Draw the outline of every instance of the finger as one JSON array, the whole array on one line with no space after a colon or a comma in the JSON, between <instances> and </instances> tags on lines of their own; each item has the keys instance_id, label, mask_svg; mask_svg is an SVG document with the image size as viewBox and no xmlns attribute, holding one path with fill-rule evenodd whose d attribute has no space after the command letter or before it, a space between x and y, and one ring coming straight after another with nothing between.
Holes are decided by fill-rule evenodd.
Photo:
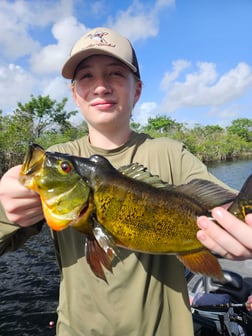
<instances>
[{"instance_id":1,"label":"finger","mask_svg":"<svg viewBox=\"0 0 252 336\"><path fill-rule=\"evenodd\" d=\"M33 197L31 196L36 194L35 193L22 185L19 181L19 176L20 166L16 166L14 167L13 167L2 177L0 185L0 193L1 199L5 201L5 200L8 201L8 198L14 199L17 198L24 198Z\"/></svg>"},{"instance_id":2,"label":"finger","mask_svg":"<svg viewBox=\"0 0 252 336\"><path fill-rule=\"evenodd\" d=\"M39 222L44 219L44 218L43 214L37 213L32 216L28 216L24 217L20 220L18 222L19 226L23 227L27 227L35 224Z\"/></svg>"},{"instance_id":3,"label":"finger","mask_svg":"<svg viewBox=\"0 0 252 336\"><path fill-rule=\"evenodd\" d=\"M8 187L8 193L7 190L3 190L2 193L4 195L12 195L10 196L14 199L23 198L34 198L35 194L37 196L39 195L32 190L27 188L21 184L18 180L13 178L14 179L9 179L4 182L4 187L5 189L7 185Z\"/></svg>"},{"instance_id":4,"label":"finger","mask_svg":"<svg viewBox=\"0 0 252 336\"><path fill-rule=\"evenodd\" d=\"M252 226L252 213L250 214L248 214L245 218L245 222L250 226Z\"/></svg>"},{"instance_id":5,"label":"finger","mask_svg":"<svg viewBox=\"0 0 252 336\"><path fill-rule=\"evenodd\" d=\"M246 308L249 312L250 311L252 310L252 303L245 303Z\"/></svg>"},{"instance_id":6,"label":"finger","mask_svg":"<svg viewBox=\"0 0 252 336\"><path fill-rule=\"evenodd\" d=\"M25 192L22 197L22 193L17 196L12 196L12 198L7 202L5 202L5 211L8 213L16 213L14 212L21 213L26 214L26 213L35 208L41 208L41 202L40 197L36 194L32 192L27 194L26 192Z\"/></svg>"},{"instance_id":7,"label":"finger","mask_svg":"<svg viewBox=\"0 0 252 336\"><path fill-rule=\"evenodd\" d=\"M227 254L227 251L220 245L218 245L216 241L209 236L205 230L199 230L196 234L197 239L207 248L211 251L213 251L218 254L218 255L223 256Z\"/></svg>"},{"instance_id":8,"label":"finger","mask_svg":"<svg viewBox=\"0 0 252 336\"><path fill-rule=\"evenodd\" d=\"M19 176L21 169L22 165L18 165L11 167L3 176L3 178L7 177L11 177L17 179Z\"/></svg>"},{"instance_id":9,"label":"finger","mask_svg":"<svg viewBox=\"0 0 252 336\"><path fill-rule=\"evenodd\" d=\"M197 237L200 242L209 249L222 256L226 258L233 259L242 259L251 257L251 250L243 245L240 241L235 238L217 224L207 218L202 216L198 220L198 226L202 229L197 232Z\"/></svg>"},{"instance_id":10,"label":"finger","mask_svg":"<svg viewBox=\"0 0 252 336\"><path fill-rule=\"evenodd\" d=\"M223 256L227 254L227 250L223 247L224 241L226 239L228 239L224 236L226 235L225 231L216 224L208 219L207 217L203 216L198 218L198 222L197 220L198 226L202 229L197 232L197 237L200 242L210 250L214 251L216 253L221 256Z\"/></svg>"},{"instance_id":11,"label":"finger","mask_svg":"<svg viewBox=\"0 0 252 336\"><path fill-rule=\"evenodd\" d=\"M28 215L30 216L25 216L17 214L10 214L7 216L10 222L14 223L20 226L29 226L35 224L40 221L44 219L44 217L43 213L37 212L33 214Z\"/></svg>"},{"instance_id":12,"label":"finger","mask_svg":"<svg viewBox=\"0 0 252 336\"><path fill-rule=\"evenodd\" d=\"M249 249L252 249L252 244L251 240L252 234L252 228L249 226L244 222L238 219L233 215L229 212L220 207L216 207L218 208L213 209L212 214L213 216L216 220L224 229L244 246Z\"/></svg>"},{"instance_id":13,"label":"finger","mask_svg":"<svg viewBox=\"0 0 252 336\"><path fill-rule=\"evenodd\" d=\"M37 206L39 207L35 207L25 210L27 211L22 211L16 212L18 211L10 212L11 213L6 212L6 214L8 218L11 222L15 223L21 226L26 226L36 224L34 223L38 222L44 218L44 215L41 206Z\"/></svg>"}]
</instances>

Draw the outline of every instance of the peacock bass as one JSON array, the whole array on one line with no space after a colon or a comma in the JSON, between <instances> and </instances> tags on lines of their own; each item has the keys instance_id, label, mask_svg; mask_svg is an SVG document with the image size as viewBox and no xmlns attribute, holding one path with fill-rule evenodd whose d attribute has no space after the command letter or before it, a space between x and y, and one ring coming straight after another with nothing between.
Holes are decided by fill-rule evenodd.
<instances>
[{"instance_id":1,"label":"peacock bass","mask_svg":"<svg viewBox=\"0 0 252 336\"><path fill-rule=\"evenodd\" d=\"M85 254L88 262L95 275L107 281L102 265L112 272L111 263L114 257L118 255L117 246L140 252L154 254L175 254L186 267L192 271L223 280L223 273L216 257L197 240L196 235L198 228L196 222L198 216L203 215L211 216L209 210L216 206L234 201L229 211L241 219L245 217L246 213L252 210L252 174L247 180L238 196L234 193L208 181L199 179L193 180L187 184L176 186L163 182L156 176L151 175L143 166L135 163L116 169L102 156L94 155L89 158L83 158L66 154L46 151L38 145L31 144L24 160L20 174L20 180L23 185L39 193L46 221L53 230L62 230L70 226L86 235Z\"/></svg>"}]
</instances>

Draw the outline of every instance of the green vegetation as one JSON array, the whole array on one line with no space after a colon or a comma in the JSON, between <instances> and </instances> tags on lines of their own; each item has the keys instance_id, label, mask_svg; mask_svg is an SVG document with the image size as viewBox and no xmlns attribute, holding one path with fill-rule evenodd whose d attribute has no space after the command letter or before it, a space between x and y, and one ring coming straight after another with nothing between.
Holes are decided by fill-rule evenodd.
<instances>
[{"instance_id":1,"label":"green vegetation","mask_svg":"<svg viewBox=\"0 0 252 336\"><path fill-rule=\"evenodd\" d=\"M3 115L3 111L0 109L0 177L10 166L22 162L25 153L29 142L35 142L46 148L56 143L73 140L87 134L87 126L84 120L79 126L73 126L70 122L70 118L76 114L77 110L68 112L64 109L68 98L65 98L60 102L53 100L48 96L39 96L37 97L31 96L31 100L25 104L17 103L17 107L11 114ZM159 116L149 119L147 125L142 125L132 122L131 128L139 132L144 132L153 137L169 137L185 143L186 147L201 160L205 162L220 160L230 160L252 156L252 119L244 118L235 119L230 126L223 128L218 125L210 125L204 126L197 124L191 129L187 124L179 123L167 116Z\"/></svg>"},{"instance_id":2,"label":"green vegetation","mask_svg":"<svg viewBox=\"0 0 252 336\"><path fill-rule=\"evenodd\" d=\"M37 97L31 96L31 100L27 104L18 103L16 109L10 114L4 116L2 110L0 110L0 177L10 166L22 162L25 153L29 142L35 142L40 144L46 148L52 144L64 141L72 140L81 135L83 127L81 124L77 129L71 125L70 120L71 116L75 115L77 111L68 112L64 109L68 98L65 98L60 102L53 100L48 96L39 96Z\"/></svg>"},{"instance_id":3,"label":"green vegetation","mask_svg":"<svg viewBox=\"0 0 252 336\"><path fill-rule=\"evenodd\" d=\"M192 128L188 128L186 124L179 123L166 116L159 116L153 119L149 118L147 126L142 126L138 124L131 125L138 131L142 131L147 133L154 137L166 136L175 139L184 143L188 149L202 161L207 162L221 160L230 160L252 156L252 119L244 118L235 119L230 126L223 128L218 125L208 125L204 126L197 124Z\"/></svg>"}]
</instances>

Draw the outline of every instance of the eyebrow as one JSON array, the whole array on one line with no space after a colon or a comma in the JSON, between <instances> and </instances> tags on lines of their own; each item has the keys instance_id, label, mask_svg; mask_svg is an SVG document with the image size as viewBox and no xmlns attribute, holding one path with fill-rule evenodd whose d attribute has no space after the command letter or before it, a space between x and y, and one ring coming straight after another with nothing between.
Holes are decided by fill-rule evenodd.
<instances>
[{"instance_id":1,"label":"eyebrow","mask_svg":"<svg viewBox=\"0 0 252 336\"><path fill-rule=\"evenodd\" d=\"M78 71L88 69L93 67L89 64L88 63L88 59L85 59L79 63L74 72L73 78L72 81L73 82L75 78ZM112 58L111 62L106 65L109 66L119 66L124 69L128 69L127 65L122 62L122 61L115 59Z\"/></svg>"},{"instance_id":2,"label":"eyebrow","mask_svg":"<svg viewBox=\"0 0 252 336\"><path fill-rule=\"evenodd\" d=\"M85 62L87 61L85 60L79 64L76 69L75 73L77 73L77 71L84 69L90 68L93 67L89 64ZM109 63L105 65L108 66L121 66L123 68L127 68L127 67L124 63L119 60L117 61L118 60L114 60Z\"/></svg>"}]
</instances>

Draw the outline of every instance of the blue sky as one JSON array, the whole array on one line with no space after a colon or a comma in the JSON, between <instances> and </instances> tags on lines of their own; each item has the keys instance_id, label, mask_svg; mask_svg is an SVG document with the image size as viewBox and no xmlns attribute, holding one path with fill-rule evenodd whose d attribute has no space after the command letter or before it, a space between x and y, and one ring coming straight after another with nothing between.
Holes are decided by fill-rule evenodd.
<instances>
[{"instance_id":1,"label":"blue sky","mask_svg":"<svg viewBox=\"0 0 252 336\"><path fill-rule=\"evenodd\" d=\"M150 116L166 115L178 121L191 125L198 123L202 125L218 124L225 127L238 118L252 118L252 22L251 18L252 8L252 0L126 0L122 1L106 0L96 1L72 0L0 0L0 7L0 109L9 114L17 106L17 102L28 102L31 95L49 95L54 99L60 100L64 97L69 97L67 109L76 109L72 101L68 82L61 77L61 68L74 42L88 30L98 26L106 26L117 30L131 40L137 52L142 79L144 84L142 96L133 113L133 121L145 124ZM73 122L79 122L82 118L78 115Z\"/></svg>"}]
</instances>

